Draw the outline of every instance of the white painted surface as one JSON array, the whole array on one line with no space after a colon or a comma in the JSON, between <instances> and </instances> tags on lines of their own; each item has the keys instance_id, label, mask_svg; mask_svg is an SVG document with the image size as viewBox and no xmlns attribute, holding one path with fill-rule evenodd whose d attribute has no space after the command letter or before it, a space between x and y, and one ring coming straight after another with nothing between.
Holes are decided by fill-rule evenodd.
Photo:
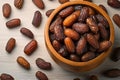
<instances>
[{"instance_id":1,"label":"white painted surface","mask_svg":"<svg viewBox=\"0 0 120 80\"><path fill-rule=\"evenodd\" d=\"M7 73L12 75L13 77L14 75L15 80L37 80L35 76L35 72L39 70L44 72L48 76L49 80L72 80L77 77L81 78L81 80L85 80L88 75L94 74L98 75L100 80L120 80L120 77L112 79L103 77L100 73L103 69L104 70L111 68L120 68L120 61L116 63L110 60L109 58L105 60L105 62L97 68L89 72L85 73L74 73L64 70L60 67L53 61L49 55L45 46L44 39L44 32L45 24L47 20L45 13L47 10L58 7L60 5L58 2L58 0L48 1L50 0L43 0L46 6L45 5L45 10L41 10L36 7L32 2L32 0L25 0L25 2L23 8L20 10L14 7L14 0L0 0L0 39L0 74L3 73ZM21 27L25 27L29 29L34 33L35 37L35 38L38 42L38 49L30 56L25 55L23 51L25 45L31 40L24 36L20 33L20 29ZM40 57L46 60L46 61L50 61L52 64L53 68L51 71L47 71L39 69L36 65L35 62L36 58L37 58ZM35 28L31 23L32 21L33 15L36 10L38 10L42 13L43 17L42 23L39 28ZM17 64L16 59L18 56L22 56L24 57L30 62L31 66L31 70L28 71L24 69ZM17 28L12 29L8 29L5 24L5 22L14 18L20 18L21 20L21 26ZM9 38L10 38L13 37L16 39L16 46L12 53L10 54L8 54L5 50L5 46ZM113 14L118 13L120 13L120 10L118 9L114 9L108 6L107 4L107 0L92 0L97 4L104 4L107 9L110 16L112 19ZM10 4L12 9L12 13L9 19L5 19L2 14L2 6L4 3L8 3ZM120 44L120 38L119 33L120 35L120 30L114 23L115 33L115 42L114 47L119 46Z\"/></svg>"}]
</instances>

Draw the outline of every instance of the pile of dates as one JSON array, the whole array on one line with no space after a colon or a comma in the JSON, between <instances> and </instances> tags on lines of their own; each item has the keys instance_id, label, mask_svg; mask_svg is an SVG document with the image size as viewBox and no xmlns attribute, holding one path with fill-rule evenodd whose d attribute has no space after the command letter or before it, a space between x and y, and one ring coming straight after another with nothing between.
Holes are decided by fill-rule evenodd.
<instances>
[{"instance_id":1,"label":"pile of dates","mask_svg":"<svg viewBox=\"0 0 120 80\"><path fill-rule=\"evenodd\" d=\"M109 39L110 37L110 29L109 24L105 17L91 7L83 5L73 5L65 8L60 11L59 12L54 18L49 27L49 31L50 39L51 43L56 51L62 56L67 59L74 61L81 62L85 62L95 58L96 57L111 47L112 43Z\"/></svg>"}]
</instances>

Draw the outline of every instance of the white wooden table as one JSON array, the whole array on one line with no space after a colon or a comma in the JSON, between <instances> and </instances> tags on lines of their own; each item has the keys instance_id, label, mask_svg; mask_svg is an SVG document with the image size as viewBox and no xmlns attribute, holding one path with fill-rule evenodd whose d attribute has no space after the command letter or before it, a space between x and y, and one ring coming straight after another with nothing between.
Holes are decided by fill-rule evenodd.
<instances>
[{"instance_id":1,"label":"white wooden table","mask_svg":"<svg viewBox=\"0 0 120 80\"><path fill-rule=\"evenodd\" d=\"M120 80L120 76L119 78L112 78L114 79L107 78L101 75L101 71L112 68L120 68L120 61L118 62L114 62L107 58L104 63L97 68L91 71L84 73L74 73L64 70L60 67L53 61L49 55L45 46L44 37L44 32L45 24L47 20L45 13L47 10L58 7L60 5L58 2L58 0L48 1L50 0L43 0L45 4L45 9L43 10L38 9L32 2L32 0L24 0L25 2L23 8L20 10L14 7L14 0L0 0L0 39L0 74L3 73L7 73L12 75L13 77L14 75L15 80L37 80L35 76L35 72L39 70L43 72L48 76L49 80L72 80L77 77L80 78L82 79L80 80L85 80L89 74L90 75L94 74L98 75L99 79L100 80ZM35 37L35 38L38 42L38 48L31 56L27 56L23 51L25 45L31 40L24 36L20 33L20 29L21 27L25 27L29 29L34 33ZM44 59L52 63L53 68L51 71L47 71L39 69L36 65L35 62L36 58L40 58L39 57ZM43 16L42 23L39 28L35 28L31 23L33 18L34 13L37 9L38 10L41 12ZM30 63L31 65L31 70L28 70L30 71L24 69L20 66L17 64L16 59L18 56L22 56L26 58ZM120 9L114 9L108 6L107 4L107 0L93 0L94 3L98 4L102 4L106 7L111 18L112 18L113 14L117 13L120 14ZM12 19L15 18L20 18L21 20L21 26L13 29L8 29L5 24L8 20ZM5 51L5 47L8 40L8 39L12 37L14 37L16 40L16 46L12 53L10 54L9 54ZM10 4L12 9L12 13L9 19L5 19L2 14L2 6L4 3L8 3ZM120 46L120 30L114 23L115 33L115 42L114 47Z\"/></svg>"}]
</instances>

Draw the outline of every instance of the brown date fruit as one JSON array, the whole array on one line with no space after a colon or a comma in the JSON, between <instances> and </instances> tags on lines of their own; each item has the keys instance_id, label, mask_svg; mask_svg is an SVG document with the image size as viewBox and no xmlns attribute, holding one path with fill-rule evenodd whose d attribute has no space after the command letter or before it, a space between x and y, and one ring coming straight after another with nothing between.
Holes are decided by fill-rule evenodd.
<instances>
[{"instance_id":1,"label":"brown date fruit","mask_svg":"<svg viewBox=\"0 0 120 80\"><path fill-rule=\"evenodd\" d=\"M80 61L80 57L74 54L70 54L70 60L78 62Z\"/></svg>"},{"instance_id":2,"label":"brown date fruit","mask_svg":"<svg viewBox=\"0 0 120 80\"><path fill-rule=\"evenodd\" d=\"M5 18L9 18L11 14L11 8L10 4L6 3L5 3L2 8L3 15Z\"/></svg>"},{"instance_id":3,"label":"brown date fruit","mask_svg":"<svg viewBox=\"0 0 120 80\"><path fill-rule=\"evenodd\" d=\"M87 44L86 38L85 37L81 37L78 42L76 48L76 53L79 55L83 54L85 48Z\"/></svg>"},{"instance_id":4,"label":"brown date fruit","mask_svg":"<svg viewBox=\"0 0 120 80\"><path fill-rule=\"evenodd\" d=\"M61 41L63 41L65 36L64 37L63 27L60 25L58 25L54 27L54 32L56 40Z\"/></svg>"},{"instance_id":5,"label":"brown date fruit","mask_svg":"<svg viewBox=\"0 0 120 80\"><path fill-rule=\"evenodd\" d=\"M104 27L102 23L99 23L98 25L101 38L105 39L103 40L108 40L109 36L108 32L105 27Z\"/></svg>"},{"instance_id":6,"label":"brown date fruit","mask_svg":"<svg viewBox=\"0 0 120 80\"><path fill-rule=\"evenodd\" d=\"M48 78L46 74L41 71L37 71L35 75L36 75L36 77L40 80L48 80Z\"/></svg>"},{"instance_id":7,"label":"brown date fruit","mask_svg":"<svg viewBox=\"0 0 120 80\"><path fill-rule=\"evenodd\" d=\"M23 28L20 29L20 32L24 35L32 39L33 37L34 39L34 35L31 30L28 29L23 27Z\"/></svg>"},{"instance_id":8,"label":"brown date fruit","mask_svg":"<svg viewBox=\"0 0 120 80\"><path fill-rule=\"evenodd\" d=\"M99 29L97 25L93 19L92 18L88 18L87 17L86 22L88 25L90 29L93 33L98 33Z\"/></svg>"},{"instance_id":9,"label":"brown date fruit","mask_svg":"<svg viewBox=\"0 0 120 80\"><path fill-rule=\"evenodd\" d=\"M101 23L107 28L109 27L109 24L105 17L101 16L103 15L97 14L96 16L97 20Z\"/></svg>"},{"instance_id":10,"label":"brown date fruit","mask_svg":"<svg viewBox=\"0 0 120 80\"><path fill-rule=\"evenodd\" d=\"M52 43L53 46L56 51L59 51L61 47L61 43L59 41L55 40L53 40Z\"/></svg>"},{"instance_id":11,"label":"brown date fruit","mask_svg":"<svg viewBox=\"0 0 120 80\"><path fill-rule=\"evenodd\" d=\"M9 53L11 53L13 49L14 49L16 44L16 40L14 38L10 38L7 43L6 46L6 51Z\"/></svg>"},{"instance_id":12,"label":"brown date fruit","mask_svg":"<svg viewBox=\"0 0 120 80\"><path fill-rule=\"evenodd\" d=\"M61 3L62 4L68 2L70 0L58 0L60 4Z\"/></svg>"},{"instance_id":13,"label":"brown date fruit","mask_svg":"<svg viewBox=\"0 0 120 80\"><path fill-rule=\"evenodd\" d=\"M64 19L63 24L65 27L69 27L72 26L79 16L80 12L81 11L76 11L74 12L70 15Z\"/></svg>"},{"instance_id":14,"label":"brown date fruit","mask_svg":"<svg viewBox=\"0 0 120 80\"><path fill-rule=\"evenodd\" d=\"M74 7L72 6L70 6L66 8L61 11L60 11L59 15L64 18L65 17L69 16L70 14L74 12Z\"/></svg>"},{"instance_id":15,"label":"brown date fruit","mask_svg":"<svg viewBox=\"0 0 120 80\"><path fill-rule=\"evenodd\" d=\"M2 73L0 77L0 80L14 80L13 76L11 76L11 75L6 73Z\"/></svg>"},{"instance_id":16,"label":"brown date fruit","mask_svg":"<svg viewBox=\"0 0 120 80\"><path fill-rule=\"evenodd\" d=\"M83 7L81 10L80 15L78 19L79 22L84 22L89 15L89 8L87 7Z\"/></svg>"},{"instance_id":17,"label":"brown date fruit","mask_svg":"<svg viewBox=\"0 0 120 80\"><path fill-rule=\"evenodd\" d=\"M24 48L24 53L28 55L30 55L36 50L38 45L37 46L37 41L33 39L33 40L30 41Z\"/></svg>"},{"instance_id":18,"label":"brown date fruit","mask_svg":"<svg viewBox=\"0 0 120 80\"><path fill-rule=\"evenodd\" d=\"M43 9L45 8L44 1L42 0L32 0L33 2L38 8Z\"/></svg>"},{"instance_id":19,"label":"brown date fruit","mask_svg":"<svg viewBox=\"0 0 120 80\"><path fill-rule=\"evenodd\" d=\"M98 23L98 21L96 15L90 15L90 19L91 17L96 24Z\"/></svg>"},{"instance_id":20,"label":"brown date fruit","mask_svg":"<svg viewBox=\"0 0 120 80\"><path fill-rule=\"evenodd\" d=\"M41 58L37 58L36 61L36 65L40 68L46 70L51 70L52 66L51 68L51 63L49 62L47 62Z\"/></svg>"},{"instance_id":21,"label":"brown date fruit","mask_svg":"<svg viewBox=\"0 0 120 80\"><path fill-rule=\"evenodd\" d=\"M65 29L64 32L65 36L69 37L74 40L78 40L80 37L80 36L76 31L69 28Z\"/></svg>"},{"instance_id":22,"label":"brown date fruit","mask_svg":"<svg viewBox=\"0 0 120 80\"><path fill-rule=\"evenodd\" d=\"M68 51L68 52L73 53L75 52L75 45L71 38L68 37L67 36L64 40L65 45Z\"/></svg>"},{"instance_id":23,"label":"brown date fruit","mask_svg":"<svg viewBox=\"0 0 120 80\"><path fill-rule=\"evenodd\" d=\"M89 15L94 15L95 13L94 9L90 7L88 7L89 9Z\"/></svg>"},{"instance_id":24,"label":"brown date fruit","mask_svg":"<svg viewBox=\"0 0 120 80\"><path fill-rule=\"evenodd\" d=\"M115 8L120 8L120 1L118 0L107 0L107 4L112 7Z\"/></svg>"},{"instance_id":25,"label":"brown date fruit","mask_svg":"<svg viewBox=\"0 0 120 80\"><path fill-rule=\"evenodd\" d=\"M62 46L58 52L61 56L66 57L68 56L68 54L67 50L65 46Z\"/></svg>"},{"instance_id":26,"label":"brown date fruit","mask_svg":"<svg viewBox=\"0 0 120 80\"><path fill-rule=\"evenodd\" d=\"M104 71L103 74L105 76L111 78L115 78L120 76L120 69L114 68L113 69L109 69Z\"/></svg>"},{"instance_id":27,"label":"brown date fruit","mask_svg":"<svg viewBox=\"0 0 120 80\"><path fill-rule=\"evenodd\" d=\"M120 15L118 14L114 14L112 18L116 25L120 28Z\"/></svg>"},{"instance_id":28,"label":"brown date fruit","mask_svg":"<svg viewBox=\"0 0 120 80\"><path fill-rule=\"evenodd\" d=\"M99 47L100 48L96 51L98 52L102 52L108 49L112 46L112 42L110 41L102 41L104 42L100 42Z\"/></svg>"},{"instance_id":29,"label":"brown date fruit","mask_svg":"<svg viewBox=\"0 0 120 80\"><path fill-rule=\"evenodd\" d=\"M53 33L54 33L54 27L62 24L63 19L59 16L59 17L56 18L51 24L49 28L50 32Z\"/></svg>"},{"instance_id":30,"label":"brown date fruit","mask_svg":"<svg viewBox=\"0 0 120 80\"><path fill-rule=\"evenodd\" d=\"M46 15L48 18L55 9L48 9L50 10L46 11Z\"/></svg>"},{"instance_id":31,"label":"brown date fruit","mask_svg":"<svg viewBox=\"0 0 120 80\"><path fill-rule=\"evenodd\" d=\"M20 26L21 22L21 20L17 18L13 19L12 19L6 22L6 26L11 29L12 28L14 28Z\"/></svg>"},{"instance_id":32,"label":"brown date fruit","mask_svg":"<svg viewBox=\"0 0 120 80\"><path fill-rule=\"evenodd\" d=\"M105 11L107 14L108 12L104 5L100 4L99 7Z\"/></svg>"},{"instance_id":33,"label":"brown date fruit","mask_svg":"<svg viewBox=\"0 0 120 80\"><path fill-rule=\"evenodd\" d=\"M90 60L96 57L94 52L86 52L86 53L82 55L81 60L81 61L85 62Z\"/></svg>"},{"instance_id":34,"label":"brown date fruit","mask_svg":"<svg viewBox=\"0 0 120 80\"><path fill-rule=\"evenodd\" d=\"M89 28L87 24L79 23L74 23L72 27L74 30L81 34L83 34L89 31Z\"/></svg>"},{"instance_id":35,"label":"brown date fruit","mask_svg":"<svg viewBox=\"0 0 120 80\"><path fill-rule=\"evenodd\" d=\"M17 58L17 63L23 67L24 68L29 70L30 68L30 64L24 57L20 56L18 57Z\"/></svg>"},{"instance_id":36,"label":"brown date fruit","mask_svg":"<svg viewBox=\"0 0 120 80\"><path fill-rule=\"evenodd\" d=\"M16 8L21 9L23 6L24 0L14 0L14 5Z\"/></svg>"},{"instance_id":37,"label":"brown date fruit","mask_svg":"<svg viewBox=\"0 0 120 80\"><path fill-rule=\"evenodd\" d=\"M88 33L86 37L87 41L90 45L96 49L100 48L99 47L99 42L97 40L92 34Z\"/></svg>"},{"instance_id":38,"label":"brown date fruit","mask_svg":"<svg viewBox=\"0 0 120 80\"><path fill-rule=\"evenodd\" d=\"M32 22L32 23L35 27L39 27L41 23L42 19L42 15L40 11L35 11L34 16Z\"/></svg>"}]
</instances>

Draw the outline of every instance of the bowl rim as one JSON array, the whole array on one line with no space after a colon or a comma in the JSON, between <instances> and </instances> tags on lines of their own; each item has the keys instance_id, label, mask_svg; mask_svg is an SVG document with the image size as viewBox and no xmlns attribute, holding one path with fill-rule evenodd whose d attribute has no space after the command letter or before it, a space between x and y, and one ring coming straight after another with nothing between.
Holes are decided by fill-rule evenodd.
<instances>
[{"instance_id":1,"label":"bowl rim","mask_svg":"<svg viewBox=\"0 0 120 80\"><path fill-rule=\"evenodd\" d=\"M53 57L55 57L62 62L69 65L74 66L85 66L89 65L94 62L98 62L101 61L102 58L104 60L109 54L111 52L114 41L114 27L112 22L110 18L107 13L98 6L96 4L86 1L73 1L71 2L67 2L61 5L55 9L49 17L45 26L44 34L45 42L46 46L50 49L51 53L49 53L55 56ZM110 39L109 39L112 43L112 45L109 49L104 52L103 52L98 56L95 58L86 62L78 62L72 61L63 57L59 54L57 52L53 47L50 40L49 35L49 27L55 15L61 10L66 7L73 5L80 5L78 4L83 5L90 6L91 7L97 11L103 16L106 18L109 24L110 30Z\"/></svg>"}]
</instances>

